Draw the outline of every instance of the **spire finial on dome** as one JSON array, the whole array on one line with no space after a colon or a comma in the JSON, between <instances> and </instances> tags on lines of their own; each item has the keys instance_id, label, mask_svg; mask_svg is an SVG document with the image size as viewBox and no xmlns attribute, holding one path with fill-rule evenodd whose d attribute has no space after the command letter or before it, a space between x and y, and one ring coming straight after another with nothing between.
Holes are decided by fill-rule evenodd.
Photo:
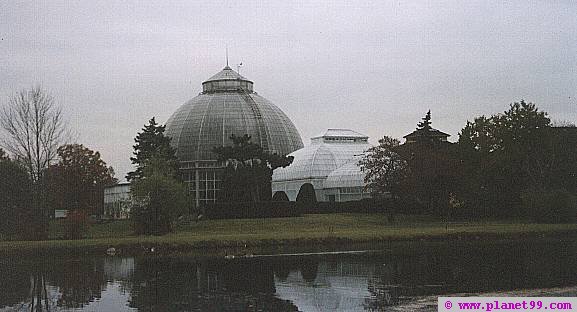
<instances>
[{"instance_id":1,"label":"spire finial on dome","mask_svg":"<svg viewBox=\"0 0 577 312\"><path fill-rule=\"evenodd\" d=\"M228 46L226 46L226 67L229 67L229 63L228 50Z\"/></svg>"}]
</instances>

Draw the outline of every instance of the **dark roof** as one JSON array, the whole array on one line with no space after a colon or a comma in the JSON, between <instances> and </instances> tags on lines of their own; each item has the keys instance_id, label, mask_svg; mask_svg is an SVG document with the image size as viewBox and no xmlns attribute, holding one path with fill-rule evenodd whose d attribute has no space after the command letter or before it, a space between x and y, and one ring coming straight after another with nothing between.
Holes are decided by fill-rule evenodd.
<instances>
[{"instance_id":1,"label":"dark roof","mask_svg":"<svg viewBox=\"0 0 577 312\"><path fill-rule=\"evenodd\" d=\"M560 132L573 133L577 133L577 127L569 126L561 126L559 127L551 127L549 128L553 131Z\"/></svg>"},{"instance_id":2,"label":"dark roof","mask_svg":"<svg viewBox=\"0 0 577 312\"><path fill-rule=\"evenodd\" d=\"M430 130L420 130L418 129L409 134L406 135L402 138L414 137L418 137L416 136L423 137L427 136L430 137L449 137L450 135L439 130L431 128Z\"/></svg>"}]
</instances>

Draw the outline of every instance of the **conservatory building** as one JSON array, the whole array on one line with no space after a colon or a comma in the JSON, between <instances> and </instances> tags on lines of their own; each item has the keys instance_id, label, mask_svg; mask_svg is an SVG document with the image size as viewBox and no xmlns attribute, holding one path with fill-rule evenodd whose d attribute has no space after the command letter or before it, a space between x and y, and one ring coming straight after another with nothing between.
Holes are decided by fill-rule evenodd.
<instances>
[{"instance_id":1,"label":"conservatory building","mask_svg":"<svg viewBox=\"0 0 577 312\"><path fill-rule=\"evenodd\" d=\"M132 204L132 199L130 193L130 189L131 185L127 182L123 182L110 186L104 187L104 218L109 219L126 219L130 217L130 212Z\"/></svg>"},{"instance_id":2,"label":"conservatory building","mask_svg":"<svg viewBox=\"0 0 577 312\"><path fill-rule=\"evenodd\" d=\"M295 157L290 167L278 168L273 172L272 185L273 196L284 192L290 201L296 201L299 194L306 188L313 189L317 201L344 201L359 200L371 196L365 188L364 174L358 165L360 159L371 146L368 142L368 136L359 133L348 129L328 129L323 133L310 139L311 144L288 155Z\"/></svg>"},{"instance_id":3,"label":"conservatory building","mask_svg":"<svg viewBox=\"0 0 577 312\"><path fill-rule=\"evenodd\" d=\"M214 147L232 145L230 138L233 134L237 136L250 135L252 142L261 146L265 151L282 155L286 155L303 147L301 138L297 130L289 118L274 104L258 94L253 89L253 82L242 76L228 66L201 84L204 91L178 108L169 119L166 124L166 135L171 138L171 144L176 150L176 154L180 163L180 171L184 181L186 181L196 206L209 202L214 202L221 187L221 173L224 166L213 151Z\"/></svg>"}]
</instances>

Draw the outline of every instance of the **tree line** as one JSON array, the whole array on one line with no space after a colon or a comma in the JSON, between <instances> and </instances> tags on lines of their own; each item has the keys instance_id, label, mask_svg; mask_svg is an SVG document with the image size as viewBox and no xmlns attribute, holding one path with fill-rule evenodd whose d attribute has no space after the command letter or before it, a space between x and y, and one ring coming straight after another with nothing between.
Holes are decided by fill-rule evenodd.
<instances>
[{"instance_id":1,"label":"tree line","mask_svg":"<svg viewBox=\"0 0 577 312\"><path fill-rule=\"evenodd\" d=\"M50 94L39 86L17 92L0 111L0 126L3 132L0 138L0 144L4 149L0 148L0 216L0 237L40 240L48 238L49 221L54 215L54 211L60 209L70 210L70 219L77 221L68 225L67 235L77 236L81 227L87 223L88 215L97 214L102 210L103 187L116 183L113 170L101 158L99 152L93 151L81 144L72 143L72 134L61 109Z\"/></svg>"},{"instance_id":2,"label":"tree line","mask_svg":"<svg viewBox=\"0 0 577 312\"><path fill-rule=\"evenodd\" d=\"M577 208L577 128L573 125L554 126L546 112L523 100L514 103L503 113L479 117L467 122L455 144L443 139L443 133L432 128L430 110L418 125L409 142L403 144L398 140L385 135L374 148L369 149L359 165L366 176L365 181L374 198L394 199L399 212L426 214L449 218L517 218L543 222L575 221ZM0 237L24 239L47 239L50 219L58 209L69 210L67 238L81 238L89 215L102 214L103 188L117 183L113 169L101 159L100 153L72 141L69 129L61 109L47 92L38 86L15 94L0 112L0 125L3 132L0 151ZM163 234L171 232L174 220L184 214L203 214L194 204L179 171L179 163L169 138L164 133L165 127L152 118L136 136L132 161L136 169L125 177L131 182L132 214L136 234ZM260 208L270 208L272 171L276 168L291 165L293 158L266 152L246 135L230 137L231 144L212 149L224 167L221 173L222 186L217 198L228 211L235 205L249 209L255 216Z\"/></svg>"},{"instance_id":3,"label":"tree line","mask_svg":"<svg viewBox=\"0 0 577 312\"><path fill-rule=\"evenodd\" d=\"M577 128L571 124L556 126L544 111L539 110L535 104L522 101L511 104L506 111L488 116L480 116L468 122L460 132L457 143L450 143L433 136L430 111L417 126L417 141L401 144L399 140L384 136L375 147L371 148L359 164L366 175L367 188L377 197L386 195L393 196L405 209L450 218L511 218L531 220L537 222L571 222L577 219L577 202L575 196L577 189Z\"/></svg>"},{"instance_id":4,"label":"tree line","mask_svg":"<svg viewBox=\"0 0 577 312\"><path fill-rule=\"evenodd\" d=\"M117 183L113 169L102 160L99 152L90 149L81 144L71 143L72 135L61 109L47 91L38 86L27 90L23 90L14 95L0 112L0 125L3 132L0 151L0 216L0 238L44 240L48 238L50 221L54 216L55 210L67 210L65 238L82 238L89 224L89 215L103 215L103 188ZM159 125L153 117L136 136L132 161L135 170L127 174L126 178L131 184L131 216L136 234L150 234L161 235L172 231L173 222L179 216L196 213L186 185L182 180L175 149L170 145L170 138L164 134L165 126ZM261 147L251 142L248 135L231 138L231 146L215 147L214 151L225 165L222 191L219 195L219 201L230 202L244 201L255 202L270 200L270 185L273 168L287 166L293 159L264 152Z\"/></svg>"}]
</instances>

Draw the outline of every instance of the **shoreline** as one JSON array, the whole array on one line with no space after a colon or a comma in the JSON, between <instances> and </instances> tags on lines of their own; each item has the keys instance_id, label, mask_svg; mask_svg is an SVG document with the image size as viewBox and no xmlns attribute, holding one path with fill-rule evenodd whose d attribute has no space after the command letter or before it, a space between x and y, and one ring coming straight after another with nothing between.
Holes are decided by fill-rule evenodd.
<instances>
[{"instance_id":1,"label":"shoreline","mask_svg":"<svg viewBox=\"0 0 577 312\"><path fill-rule=\"evenodd\" d=\"M110 248L114 248L114 254L121 256L144 255L196 254L204 255L242 257L243 255L278 254L284 251L296 251L309 252L351 250L351 247L361 246L370 248L377 246L385 247L389 244L397 242L458 242L481 241L521 240L538 238L551 239L564 239L577 238L577 225L567 224L508 224L495 229L495 225L488 225L485 230L480 230L478 225L463 226L459 228L439 232L439 227L407 228L388 229L381 234L351 233L290 233L293 235L270 235L243 233L232 235L214 235L210 236L184 232L168 234L164 236L131 236L115 238L104 238L72 240L22 241L0 241L0 256L37 254L52 256L77 255L106 255Z\"/></svg>"}]
</instances>

